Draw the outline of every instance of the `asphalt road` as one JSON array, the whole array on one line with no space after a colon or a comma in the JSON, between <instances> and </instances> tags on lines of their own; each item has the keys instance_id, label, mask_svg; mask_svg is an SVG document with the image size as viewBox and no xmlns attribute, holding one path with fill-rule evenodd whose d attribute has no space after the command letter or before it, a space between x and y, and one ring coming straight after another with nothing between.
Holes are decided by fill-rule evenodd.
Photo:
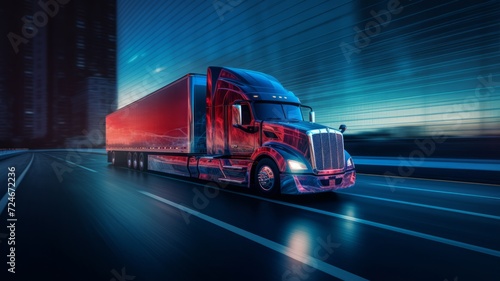
<instances>
[{"instance_id":1,"label":"asphalt road","mask_svg":"<svg viewBox=\"0 0 500 281\"><path fill-rule=\"evenodd\" d=\"M305 196L290 196L273 199L262 198L245 189L228 186L215 187L213 183L151 173L141 173L108 165L105 155L74 152L41 151L25 153L0 161L0 180L3 184L0 221L0 280L97 280L108 281L143 280L298 280L500 280L500 186L480 184L362 175L358 175L356 186L342 192ZM8 167L15 167L16 188L14 200L7 200ZM14 245L15 273L9 272L9 261ZM15 228L6 228L14 222Z\"/></svg>"}]
</instances>

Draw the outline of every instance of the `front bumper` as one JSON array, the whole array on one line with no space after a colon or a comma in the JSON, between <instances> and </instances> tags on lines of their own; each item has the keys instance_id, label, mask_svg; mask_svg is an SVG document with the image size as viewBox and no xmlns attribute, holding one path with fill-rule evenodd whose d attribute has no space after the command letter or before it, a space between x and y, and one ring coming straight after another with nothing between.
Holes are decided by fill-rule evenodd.
<instances>
[{"instance_id":1,"label":"front bumper","mask_svg":"<svg viewBox=\"0 0 500 281\"><path fill-rule=\"evenodd\" d=\"M281 194L294 194L315 193L331 191L350 187L354 185L356 178L356 174L355 170L350 170L340 174L330 175L320 175L322 176L307 174L289 174L285 173L281 174Z\"/></svg>"}]
</instances>

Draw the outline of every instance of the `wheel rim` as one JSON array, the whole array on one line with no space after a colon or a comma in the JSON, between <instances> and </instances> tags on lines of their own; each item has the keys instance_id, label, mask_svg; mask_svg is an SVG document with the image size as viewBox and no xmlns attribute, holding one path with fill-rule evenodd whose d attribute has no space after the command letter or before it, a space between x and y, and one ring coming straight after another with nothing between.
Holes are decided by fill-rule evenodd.
<instances>
[{"instance_id":1,"label":"wheel rim","mask_svg":"<svg viewBox=\"0 0 500 281\"><path fill-rule=\"evenodd\" d=\"M127 155L127 166L130 168L132 165L132 154L129 152Z\"/></svg>"},{"instance_id":2,"label":"wheel rim","mask_svg":"<svg viewBox=\"0 0 500 281\"><path fill-rule=\"evenodd\" d=\"M269 166L263 166L260 170L258 174L258 179L259 185L263 190L268 191L272 189L273 188L275 179L273 171Z\"/></svg>"},{"instance_id":3,"label":"wheel rim","mask_svg":"<svg viewBox=\"0 0 500 281\"><path fill-rule=\"evenodd\" d=\"M116 154L113 150L112 155L112 164L115 165L116 165Z\"/></svg>"}]
</instances>

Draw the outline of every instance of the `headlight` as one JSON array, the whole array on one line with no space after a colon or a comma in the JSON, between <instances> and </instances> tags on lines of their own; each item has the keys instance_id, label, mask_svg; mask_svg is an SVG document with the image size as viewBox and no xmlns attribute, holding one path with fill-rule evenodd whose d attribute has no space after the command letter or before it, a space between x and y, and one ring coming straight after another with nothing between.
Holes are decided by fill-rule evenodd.
<instances>
[{"instance_id":1,"label":"headlight","mask_svg":"<svg viewBox=\"0 0 500 281\"><path fill-rule=\"evenodd\" d=\"M351 156L347 161L346 166L347 164L347 168L354 168L354 164Z\"/></svg>"},{"instance_id":2,"label":"headlight","mask_svg":"<svg viewBox=\"0 0 500 281\"><path fill-rule=\"evenodd\" d=\"M288 165L290 169L290 170L294 171L303 170L307 170L307 166L303 163L298 161L292 160L288 160Z\"/></svg>"}]
</instances>

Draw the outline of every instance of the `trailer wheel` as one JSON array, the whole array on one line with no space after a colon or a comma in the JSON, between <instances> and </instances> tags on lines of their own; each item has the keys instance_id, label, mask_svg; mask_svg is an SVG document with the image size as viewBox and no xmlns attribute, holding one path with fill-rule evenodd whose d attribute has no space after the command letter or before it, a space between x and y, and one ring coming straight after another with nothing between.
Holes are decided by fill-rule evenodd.
<instances>
[{"instance_id":1,"label":"trailer wheel","mask_svg":"<svg viewBox=\"0 0 500 281\"><path fill-rule=\"evenodd\" d=\"M134 152L132 160L133 169L137 170L138 168L138 154L135 152Z\"/></svg>"},{"instance_id":2,"label":"trailer wheel","mask_svg":"<svg viewBox=\"0 0 500 281\"><path fill-rule=\"evenodd\" d=\"M127 154L127 166L129 169L132 168L132 154L133 153L129 152Z\"/></svg>"},{"instance_id":3,"label":"trailer wheel","mask_svg":"<svg viewBox=\"0 0 500 281\"><path fill-rule=\"evenodd\" d=\"M277 166L274 161L268 158L265 158L258 161L255 171L254 176L254 183L256 188L259 193L265 196L274 196L280 194L280 174Z\"/></svg>"},{"instance_id":4,"label":"trailer wheel","mask_svg":"<svg viewBox=\"0 0 500 281\"><path fill-rule=\"evenodd\" d=\"M117 164L117 158L116 158L117 156L115 151L112 151L111 156L111 161L113 166L116 166Z\"/></svg>"},{"instance_id":5,"label":"trailer wheel","mask_svg":"<svg viewBox=\"0 0 500 281\"><path fill-rule=\"evenodd\" d=\"M147 155L143 153L140 153L139 158L139 170L142 171L146 171L147 169Z\"/></svg>"}]
</instances>

